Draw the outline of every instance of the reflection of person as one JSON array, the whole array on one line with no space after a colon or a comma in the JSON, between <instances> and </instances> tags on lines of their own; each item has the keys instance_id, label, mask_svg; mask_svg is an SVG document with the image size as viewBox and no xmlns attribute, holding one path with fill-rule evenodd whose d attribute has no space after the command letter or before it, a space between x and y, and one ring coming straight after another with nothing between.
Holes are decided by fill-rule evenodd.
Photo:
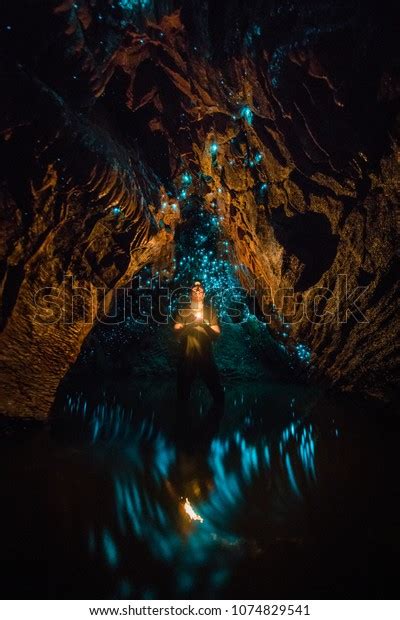
<instances>
[{"instance_id":1,"label":"reflection of person","mask_svg":"<svg viewBox=\"0 0 400 620\"><path fill-rule=\"evenodd\" d=\"M200 282L195 282L191 290L191 303L186 307L179 310L175 320L174 330L179 339L181 348L178 369L177 385L178 399L181 403L189 399L192 383L198 374L203 379L211 393L216 404L221 405L224 399L224 394L219 375L218 369L213 355L212 344L219 336L221 332L216 312L209 306L204 303L205 292Z\"/></svg>"}]
</instances>

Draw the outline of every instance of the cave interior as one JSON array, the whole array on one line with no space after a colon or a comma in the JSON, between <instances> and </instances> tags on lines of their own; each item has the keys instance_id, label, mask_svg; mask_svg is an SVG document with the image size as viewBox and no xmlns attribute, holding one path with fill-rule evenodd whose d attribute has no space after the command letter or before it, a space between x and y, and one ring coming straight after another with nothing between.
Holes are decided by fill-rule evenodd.
<instances>
[{"instance_id":1,"label":"cave interior","mask_svg":"<svg viewBox=\"0 0 400 620\"><path fill-rule=\"evenodd\" d=\"M6 598L235 598L239 586L242 598L393 598L397 584L390 567L400 559L397 464L399 430L400 94L399 7L375 0L137 0L20 0L0 7L0 237L0 454L8 571L1 586ZM225 391L224 410L217 415L205 385L196 382L185 418L177 417L175 385L178 348L171 324L172 313L195 280L200 280L218 312L223 333L213 347Z\"/></svg>"}]
</instances>

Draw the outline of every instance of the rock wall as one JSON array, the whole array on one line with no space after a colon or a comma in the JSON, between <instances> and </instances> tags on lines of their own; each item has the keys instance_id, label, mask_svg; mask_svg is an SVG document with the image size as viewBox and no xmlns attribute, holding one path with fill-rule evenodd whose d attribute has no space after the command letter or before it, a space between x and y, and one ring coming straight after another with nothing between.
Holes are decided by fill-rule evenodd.
<instances>
[{"instance_id":1,"label":"rock wall","mask_svg":"<svg viewBox=\"0 0 400 620\"><path fill-rule=\"evenodd\" d=\"M9 415L47 417L59 381L74 361L93 322L83 312L88 303L99 316L109 308L114 289L125 284L145 263L171 269L174 227L179 219L179 186L182 173L189 172L194 180L189 191L205 198L205 208L215 211L232 246L232 259L242 266L242 284L256 286L259 304L272 314L272 327L278 340L286 329L289 343L306 342L312 351L312 373L343 389L390 397L398 384L398 338L399 129L400 61L393 27L397 14L377 3L265 2L166 1L28 0L1 10L0 42L1 60L1 256L0 411ZM71 286L86 289L73 303Z\"/></svg>"}]
</instances>

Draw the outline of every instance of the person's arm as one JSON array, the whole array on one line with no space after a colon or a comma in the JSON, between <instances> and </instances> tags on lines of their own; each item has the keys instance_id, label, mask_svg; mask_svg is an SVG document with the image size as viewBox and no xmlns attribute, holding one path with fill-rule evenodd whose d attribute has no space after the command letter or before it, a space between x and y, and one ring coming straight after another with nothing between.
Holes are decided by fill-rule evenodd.
<instances>
[{"instance_id":1,"label":"person's arm","mask_svg":"<svg viewBox=\"0 0 400 620\"><path fill-rule=\"evenodd\" d=\"M193 323L186 324L186 325L178 321L174 323L174 333L179 337L177 338L182 338L189 334L190 332L193 328Z\"/></svg>"},{"instance_id":2,"label":"person's arm","mask_svg":"<svg viewBox=\"0 0 400 620\"><path fill-rule=\"evenodd\" d=\"M212 325L205 323L203 326L205 330L208 335L212 340L216 340L219 336L221 332L220 328L218 324Z\"/></svg>"},{"instance_id":3,"label":"person's arm","mask_svg":"<svg viewBox=\"0 0 400 620\"><path fill-rule=\"evenodd\" d=\"M215 340L220 336L221 332L217 316L214 312L212 312L210 318L210 322L208 323L205 322L204 325L203 325L207 333L212 340Z\"/></svg>"},{"instance_id":4,"label":"person's arm","mask_svg":"<svg viewBox=\"0 0 400 620\"><path fill-rule=\"evenodd\" d=\"M181 323L177 322L174 326L174 332L181 336L185 335L188 331L188 327L190 327L189 325L185 325Z\"/></svg>"}]
</instances>

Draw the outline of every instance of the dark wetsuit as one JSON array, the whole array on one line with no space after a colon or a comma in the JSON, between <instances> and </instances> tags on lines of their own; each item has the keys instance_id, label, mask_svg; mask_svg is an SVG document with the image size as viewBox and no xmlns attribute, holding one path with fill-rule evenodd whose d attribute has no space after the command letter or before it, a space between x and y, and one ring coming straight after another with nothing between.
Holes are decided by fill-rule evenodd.
<instances>
[{"instance_id":1,"label":"dark wetsuit","mask_svg":"<svg viewBox=\"0 0 400 620\"><path fill-rule=\"evenodd\" d=\"M224 394L212 348L212 342L219 335L212 331L210 325L219 325L217 313L208 306L203 305L203 322L194 322L193 313L197 311L189 305L185 308L181 309L175 318L176 322L182 323L185 327L177 334L180 339L180 352L178 365L177 388L179 402L186 401L190 398L191 385L198 374L201 377L210 391L216 403L223 403Z\"/></svg>"}]
</instances>

